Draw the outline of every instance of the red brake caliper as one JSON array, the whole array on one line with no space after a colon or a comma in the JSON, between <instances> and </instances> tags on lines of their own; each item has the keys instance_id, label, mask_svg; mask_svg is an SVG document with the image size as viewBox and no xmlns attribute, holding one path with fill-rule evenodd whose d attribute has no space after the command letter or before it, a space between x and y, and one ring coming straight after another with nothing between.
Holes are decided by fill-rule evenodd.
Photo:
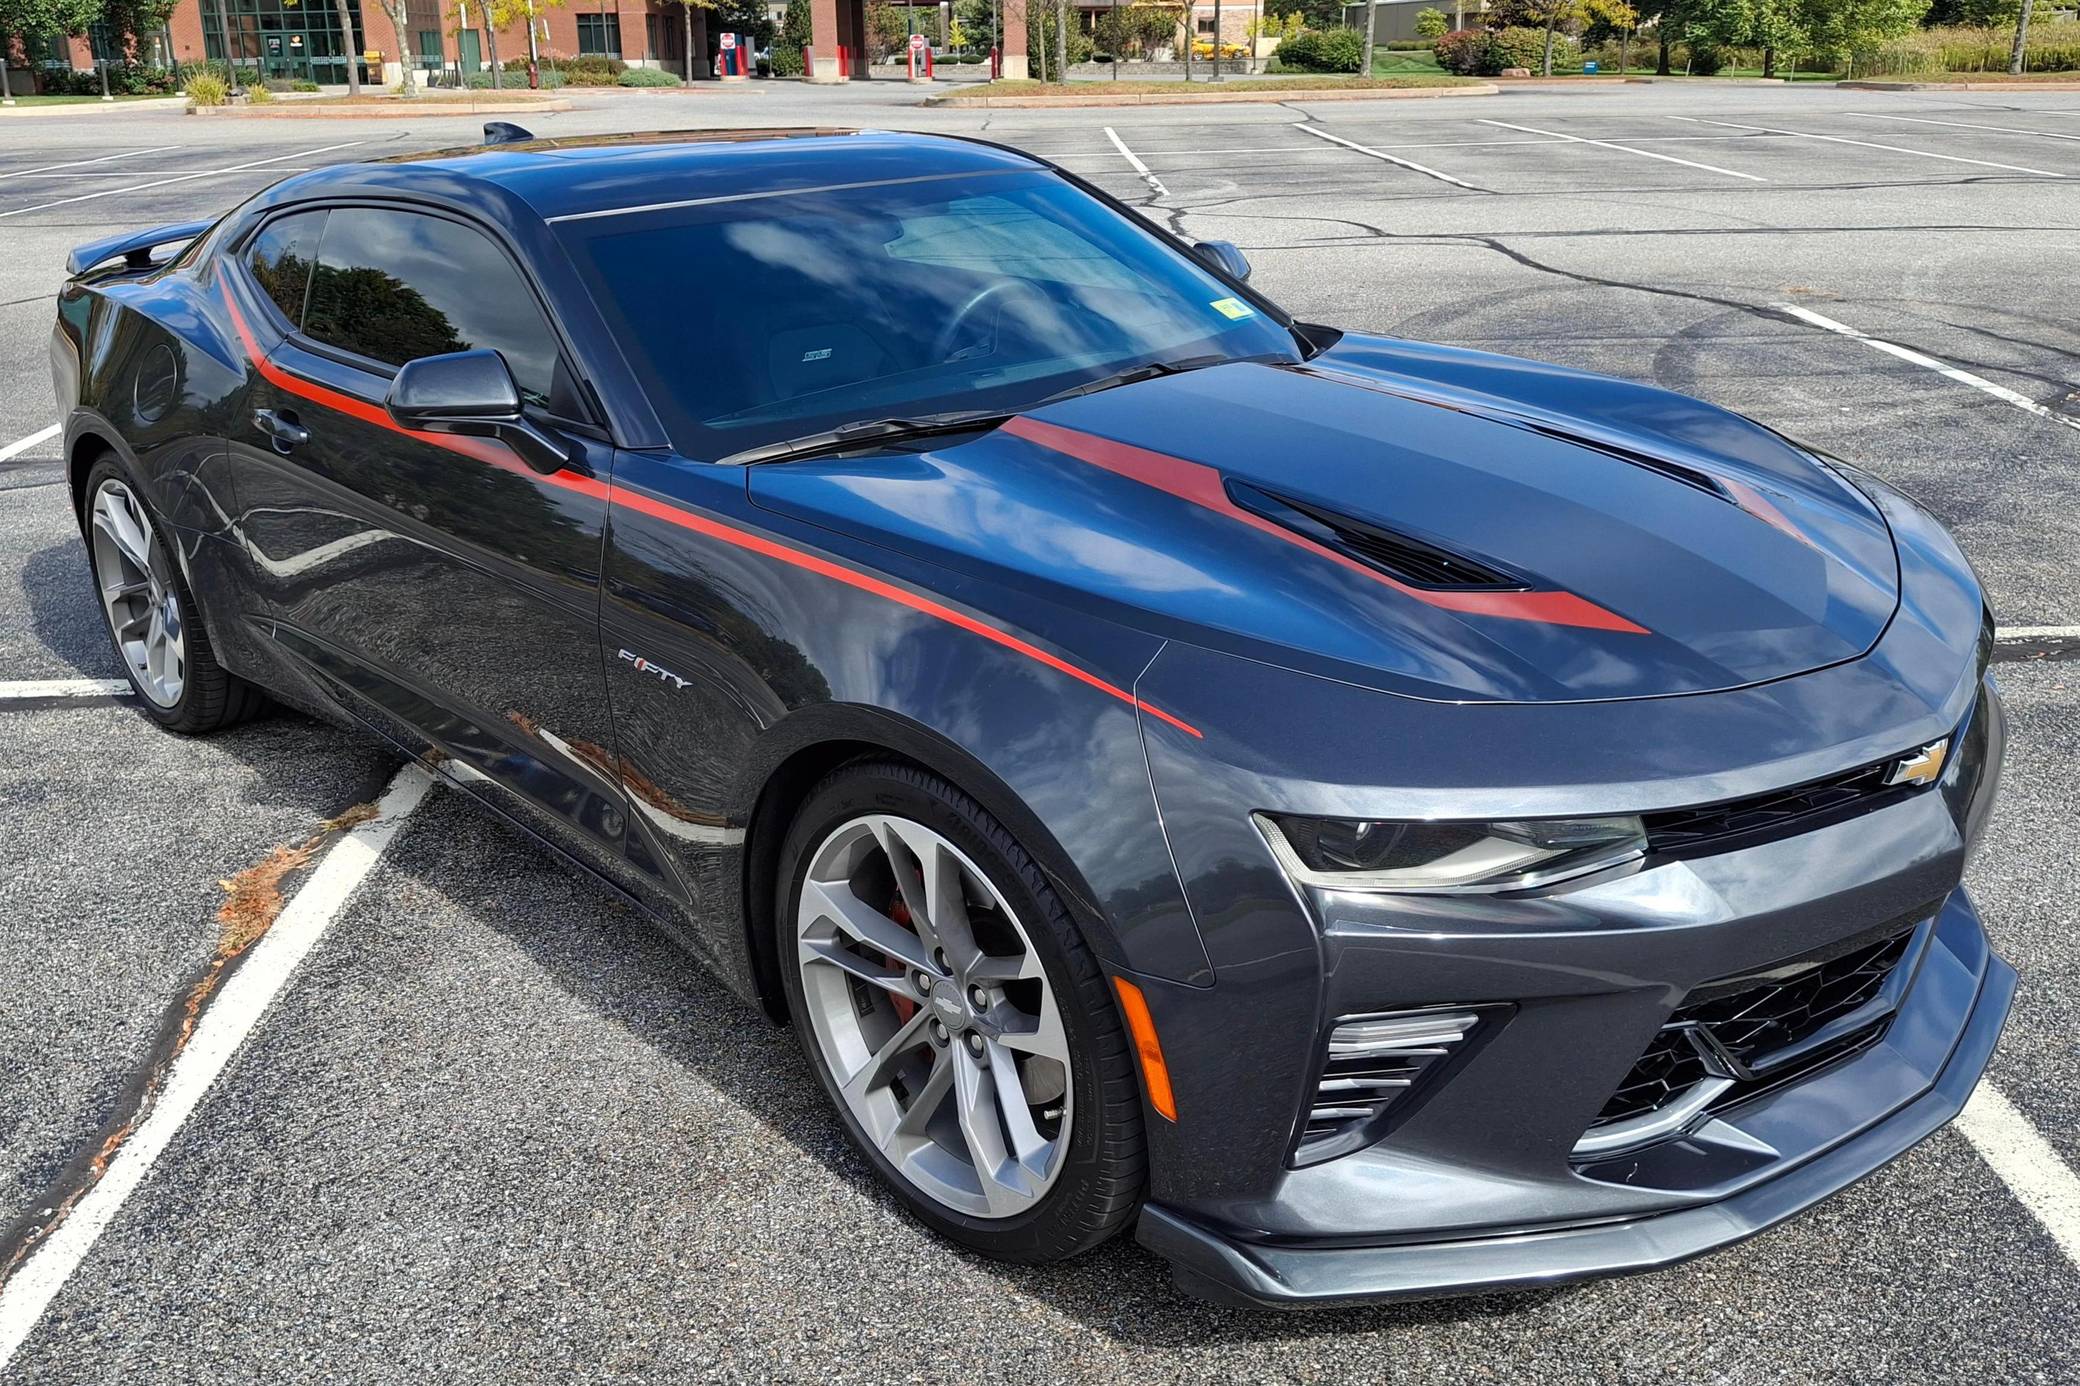
<instances>
[{"instance_id":1,"label":"red brake caliper","mask_svg":"<svg viewBox=\"0 0 2080 1386\"><path fill-rule=\"evenodd\" d=\"M900 1025L909 1023L919 1008L917 1003L902 995L892 995L890 999ZM914 931L911 914L903 897L898 892L888 911L889 917L899 924ZM889 958L890 966L900 967L904 966L898 959Z\"/></svg>"}]
</instances>

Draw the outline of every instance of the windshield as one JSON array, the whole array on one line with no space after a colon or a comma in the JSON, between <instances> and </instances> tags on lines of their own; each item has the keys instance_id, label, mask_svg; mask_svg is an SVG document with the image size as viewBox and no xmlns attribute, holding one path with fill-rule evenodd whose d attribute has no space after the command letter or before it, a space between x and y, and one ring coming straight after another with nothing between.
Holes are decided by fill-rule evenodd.
<instances>
[{"instance_id":1,"label":"windshield","mask_svg":"<svg viewBox=\"0 0 2080 1386\"><path fill-rule=\"evenodd\" d=\"M1300 358L1291 334L1159 236L1050 174L1024 171L739 199L561 223L608 322L619 335L681 453L710 460L860 420L967 410L1017 411L1074 386L1152 362L1211 357Z\"/></svg>"}]
</instances>

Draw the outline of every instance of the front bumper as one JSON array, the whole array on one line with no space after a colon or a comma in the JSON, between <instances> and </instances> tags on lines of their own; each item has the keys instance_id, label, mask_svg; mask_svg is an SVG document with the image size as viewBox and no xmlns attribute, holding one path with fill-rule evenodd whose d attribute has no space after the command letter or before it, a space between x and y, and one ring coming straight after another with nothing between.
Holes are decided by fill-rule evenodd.
<instances>
[{"instance_id":1,"label":"front bumper","mask_svg":"<svg viewBox=\"0 0 2080 1386\"><path fill-rule=\"evenodd\" d=\"M1533 1222L1468 1229L1448 1240L1402 1240L1376 1245L1329 1244L1220 1231L1156 1203L1143 1209L1138 1240L1170 1260L1178 1288L1213 1302L1268 1307L1316 1306L1545 1286L1672 1265L1751 1236L1794 1215L1890 1162L1957 1114L1987 1065L2010 1007L2016 973L1992 952L1969 897L1958 890L1933 920L1927 955L1891 1026L1878 1044L1810 1078L1724 1112L1674 1147L1710 1165L1716 1152L1745 1151L1755 1157L1745 1170L1721 1160L1727 1176L1718 1187L1688 1190L1698 1201L1649 1215L1556 1225Z\"/></svg>"}]
</instances>

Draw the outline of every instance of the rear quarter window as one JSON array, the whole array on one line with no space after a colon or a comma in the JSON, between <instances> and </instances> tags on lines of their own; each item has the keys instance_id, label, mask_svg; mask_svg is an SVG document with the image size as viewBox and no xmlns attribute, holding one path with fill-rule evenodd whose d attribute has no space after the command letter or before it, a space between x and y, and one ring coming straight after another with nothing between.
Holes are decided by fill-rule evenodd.
<instances>
[{"instance_id":1,"label":"rear quarter window","mask_svg":"<svg viewBox=\"0 0 2080 1386\"><path fill-rule=\"evenodd\" d=\"M248 247L245 259L250 273L293 329L302 323L311 274L328 213L323 210L285 216L267 224Z\"/></svg>"}]
</instances>

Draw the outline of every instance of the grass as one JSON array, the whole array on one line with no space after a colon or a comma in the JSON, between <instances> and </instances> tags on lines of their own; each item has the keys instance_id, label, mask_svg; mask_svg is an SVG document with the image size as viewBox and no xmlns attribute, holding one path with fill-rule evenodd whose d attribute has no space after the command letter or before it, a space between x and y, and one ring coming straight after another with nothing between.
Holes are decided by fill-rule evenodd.
<instances>
[{"instance_id":1,"label":"grass","mask_svg":"<svg viewBox=\"0 0 2080 1386\"><path fill-rule=\"evenodd\" d=\"M1480 79L1448 76L1433 72L1426 75L1363 78L1356 75L1319 74L1252 78L1231 77L1221 85L1197 80L1188 85L1180 81L1121 81L1097 80L1057 83L1026 79L1004 79L971 86L941 99L948 102L999 96L1085 96L1111 93L1123 95L1161 95L1192 91L1212 92L1223 86L1239 91L1277 91L1392 89L1473 84Z\"/></svg>"},{"instance_id":2,"label":"grass","mask_svg":"<svg viewBox=\"0 0 2080 1386\"><path fill-rule=\"evenodd\" d=\"M1379 77L1426 75L1441 76L1446 75L1435 59L1434 53L1427 51L1391 51L1375 47L1374 56L1373 75Z\"/></svg>"},{"instance_id":3,"label":"grass","mask_svg":"<svg viewBox=\"0 0 2080 1386\"><path fill-rule=\"evenodd\" d=\"M25 95L17 93L14 98L17 106L25 108L94 103L101 102L100 94L84 95ZM176 94L157 94L153 95L117 95L112 99L118 102L174 99Z\"/></svg>"}]
</instances>

